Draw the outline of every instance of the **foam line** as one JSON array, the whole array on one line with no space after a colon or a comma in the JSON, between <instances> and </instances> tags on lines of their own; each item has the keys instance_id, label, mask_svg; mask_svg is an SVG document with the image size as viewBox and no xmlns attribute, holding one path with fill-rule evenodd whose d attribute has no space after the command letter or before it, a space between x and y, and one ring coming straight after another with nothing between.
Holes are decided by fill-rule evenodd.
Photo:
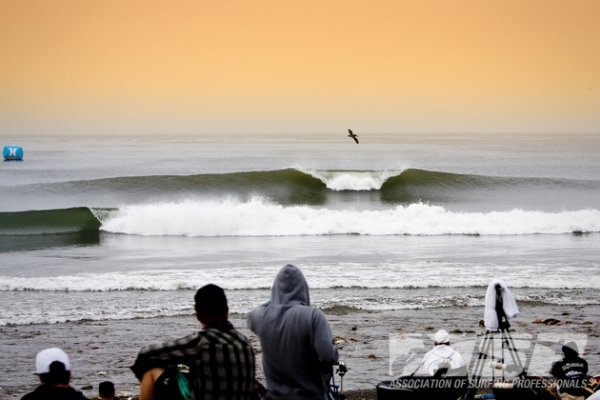
<instances>
[{"instance_id":1,"label":"foam line","mask_svg":"<svg viewBox=\"0 0 600 400\"><path fill-rule=\"evenodd\" d=\"M414 204L376 211L338 210L300 206L287 207L273 204L261 199L254 199L248 202L224 201L191 201L126 206L101 219L101 229L107 232L140 235L207 236L280 236L352 234L367 235L515 235L538 234L564 234L594 232L600 232L600 211L594 209L553 213L515 209L511 211L482 213L450 212L442 207L423 204Z\"/></svg>"}]
</instances>

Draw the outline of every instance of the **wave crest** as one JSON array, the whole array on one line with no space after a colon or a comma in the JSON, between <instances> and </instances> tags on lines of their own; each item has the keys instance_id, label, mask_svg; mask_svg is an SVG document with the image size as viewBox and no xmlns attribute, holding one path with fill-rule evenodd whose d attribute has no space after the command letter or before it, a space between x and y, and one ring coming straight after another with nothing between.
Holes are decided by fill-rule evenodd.
<instances>
[{"instance_id":1,"label":"wave crest","mask_svg":"<svg viewBox=\"0 0 600 400\"><path fill-rule=\"evenodd\" d=\"M299 170L322 181L328 189L336 191L363 191L380 190L385 182L391 177L401 175L403 171L346 171L324 170Z\"/></svg>"},{"instance_id":2,"label":"wave crest","mask_svg":"<svg viewBox=\"0 0 600 400\"><path fill-rule=\"evenodd\" d=\"M558 213L518 210L484 213L451 212L439 206L433 206L420 203L383 210L334 210L304 206L287 207L271 204L260 197L247 202L227 201L187 201L176 203L164 203L148 205L136 205L123 207L104 221L101 229L108 232L141 235L207 236L283 236L352 234L367 235L487 235L559 234L600 232L600 210L565 211Z\"/></svg>"}]
</instances>

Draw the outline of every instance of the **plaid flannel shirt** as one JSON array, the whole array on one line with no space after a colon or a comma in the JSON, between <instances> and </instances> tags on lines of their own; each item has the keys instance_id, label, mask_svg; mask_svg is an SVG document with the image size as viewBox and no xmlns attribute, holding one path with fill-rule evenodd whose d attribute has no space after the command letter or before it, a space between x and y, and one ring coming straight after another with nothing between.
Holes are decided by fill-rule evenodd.
<instances>
[{"instance_id":1,"label":"plaid flannel shirt","mask_svg":"<svg viewBox=\"0 0 600 400\"><path fill-rule=\"evenodd\" d=\"M191 335L159 345L154 345L143 348L131 368L140 381L146 371L158 367L165 368L181 364L187 365L190 369L189 376L191 392L194 400L245 400L249 399L253 390L255 375L255 361L253 349L245 336L240 333L227 321L216 326L209 327Z\"/></svg>"}]
</instances>

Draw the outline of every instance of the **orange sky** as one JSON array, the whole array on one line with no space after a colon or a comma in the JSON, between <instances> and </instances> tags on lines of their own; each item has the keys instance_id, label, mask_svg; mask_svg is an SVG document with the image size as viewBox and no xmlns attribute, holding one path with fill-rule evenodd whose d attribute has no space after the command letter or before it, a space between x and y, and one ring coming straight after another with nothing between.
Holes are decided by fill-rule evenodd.
<instances>
[{"instance_id":1,"label":"orange sky","mask_svg":"<svg viewBox=\"0 0 600 400\"><path fill-rule=\"evenodd\" d=\"M348 126L363 132L600 132L600 0L257 0L173 1L93 0L1 0L0 5L0 135L61 134L194 134L227 132L258 133L343 132Z\"/></svg>"}]
</instances>

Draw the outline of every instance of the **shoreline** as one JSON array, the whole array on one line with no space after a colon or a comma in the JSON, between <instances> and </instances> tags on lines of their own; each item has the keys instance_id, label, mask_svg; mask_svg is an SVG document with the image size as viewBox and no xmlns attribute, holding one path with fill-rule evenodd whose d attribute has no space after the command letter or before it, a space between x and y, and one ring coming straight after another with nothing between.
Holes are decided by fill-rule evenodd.
<instances>
[{"instance_id":1,"label":"shoreline","mask_svg":"<svg viewBox=\"0 0 600 400\"><path fill-rule=\"evenodd\" d=\"M3 355L0 361L0 399L19 398L37 386L37 379L33 374L35 354L42 349L55 346L60 347L69 355L72 366L72 385L82 390L90 398L96 395L99 382L109 380L115 383L117 393L123 391L138 395L139 384L129 368L141 347L184 336L200 328L192 314L186 316L107 321L85 321L50 324L5 326L0 327L0 350ZM360 311L343 309L327 310L326 315L337 343L341 360L348 366L348 372L344 378L344 390L359 393L371 393L378 382L399 376L404 369L418 364L422 355L433 346L430 338L439 329L446 329L451 334L453 345L472 368L484 328L478 325L483 316L483 307L449 307L445 308L385 311ZM586 306L568 306L519 304L520 314L510 321L512 338L525 355L537 351L531 356L530 373L542 371L561 356L560 348L564 342L575 339L586 346L582 355L588 362L591 375L600 372L600 305ZM234 326L248 337L255 349L257 362L257 377L263 381L259 340L246 327L245 315L233 314L230 319ZM537 323L550 318L561 321L553 325ZM405 350L412 352L410 358Z\"/></svg>"}]
</instances>

